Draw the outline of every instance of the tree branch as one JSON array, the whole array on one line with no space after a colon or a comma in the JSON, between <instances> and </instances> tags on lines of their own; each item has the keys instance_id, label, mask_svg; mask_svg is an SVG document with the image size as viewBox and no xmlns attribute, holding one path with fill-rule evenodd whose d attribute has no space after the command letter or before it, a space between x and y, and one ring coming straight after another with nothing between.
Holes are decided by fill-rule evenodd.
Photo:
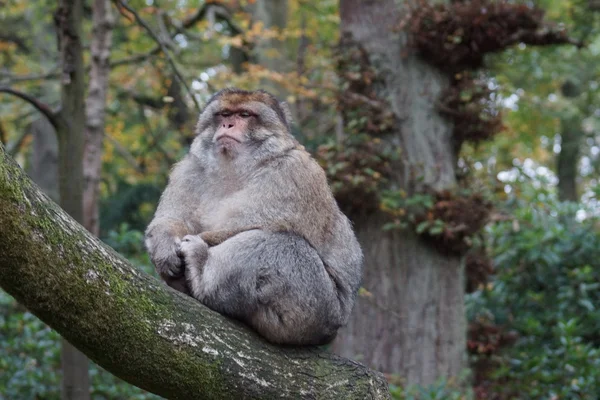
<instances>
[{"instance_id":1,"label":"tree branch","mask_svg":"<svg viewBox=\"0 0 600 400\"><path fill-rule=\"evenodd\" d=\"M131 167L135 169L137 173L142 174L146 172L144 168L138 163L135 157L122 145L114 138L108 134L104 133L104 137L112 144L115 149Z\"/></svg>"},{"instance_id":2,"label":"tree branch","mask_svg":"<svg viewBox=\"0 0 600 400\"><path fill-rule=\"evenodd\" d=\"M36 74L23 75L15 74L0 72L0 77L3 81L7 81L11 83L40 80L55 79L59 77L60 73L57 68L52 70L48 72L36 75Z\"/></svg>"},{"instance_id":3,"label":"tree branch","mask_svg":"<svg viewBox=\"0 0 600 400\"><path fill-rule=\"evenodd\" d=\"M215 2L210 3L206 2L197 11L182 22L173 24L180 34L186 29L191 27L201 20L207 17L208 13L213 13L213 17L216 19L217 17L227 23L233 35L241 34L244 30L232 21L231 13L225 5Z\"/></svg>"},{"instance_id":4,"label":"tree branch","mask_svg":"<svg viewBox=\"0 0 600 400\"><path fill-rule=\"evenodd\" d=\"M155 42L159 45L169 64L173 70L176 76L191 97L195 105L196 109L200 112L201 108L195 96L179 70L164 43L158 36L142 18L139 14L128 5L126 1L120 0L115 0L119 6L120 4L119 10L122 12L121 6L123 8L133 15L137 23L145 29Z\"/></svg>"},{"instance_id":5,"label":"tree branch","mask_svg":"<svg viewBox=\"0 0 600 400\"><path fill-rule=\"evenodd\" d=\"M354 362L325 352L317 348L295 348L270 345L244 326L208 309L193 299L169 288L154 278L138 270L88 232L41 192L6 154L0 144L0 286L89 357L107 370L133 384L169 399L289 398L326 399L390 399L387 383L382 375Z\"/></svg>"},{"instance_id":6,"label":"tree branch","mask_svg":"<svg viewBox=\"0 0 600 400\"><path fill-rule=\"evenodd\" d=\"M139 104L138 107L138 113L140 118L142 119L144 128L147 134L152 138L152 142L149 147L152 148L156 148L163 156L169 165L175 165L176 161L162 145L159 137L155 133L151 126L149 121L145 114L145 109L143 105Z\"/></svg>"},{"instance_id":7,"label":"tree branch","mask_svg":"<svg viewBox=\"0 0 600 400\"><path fill-rule=\"evenodd\" d=\"M29 135L31 133L26 130L25 130L11 143L7 144L6 148L6 152L12 157L13 157L18 153L26 139Z\"/></svg>"},{"instance_id":8,"label":"tree branch","mask_svg":"<svg viewBox=\"0 0 600 400\"><path fill-rule=\"evenodd\" d=\"M125 65L136 63L140 61L144 61L151 57L160 53L161 49L160 45L155 47L147 52L130 56L131 57L126 57L119 60L116 60L110 63L111 69L114 68Z\"/></svg>"},{"instance_id":9,"label":"tree branch","mask_svg":"<svg viewBox=\"0 0 600 400\"><path fill-rule=\"evenodd\" d=\"M11 94L29 103L44 115L58 132L60 128L60 123L61 123L59 115L53 111L51 109L48 105L25 93L18 90L6 87L0 87L0 93L4 93Z\"/></svg>"}]
</instances>

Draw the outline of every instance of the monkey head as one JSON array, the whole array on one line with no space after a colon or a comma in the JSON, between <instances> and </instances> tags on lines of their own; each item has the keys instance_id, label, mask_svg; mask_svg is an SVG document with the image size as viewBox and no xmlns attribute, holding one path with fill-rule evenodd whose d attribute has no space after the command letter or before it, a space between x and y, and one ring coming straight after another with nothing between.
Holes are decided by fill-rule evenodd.
<instances>
[{"instance_id":1,"label":"monkey head","mask_svg":"<svg viewBox=\"0 0 600 400\"><path fill-rule=\"evenodd\" d=\"M233 88L229 88L219 92L210 99L200 116L196 131L198 136L195 141L200 143L196 146L192 145L192 152L199 156L231 160L241 158L259 160L261 156L284 150L297 143L290 132L291 114L286 104L280 102L272 95L265 91L247 91Z\"/></svg>"}]
</instances>

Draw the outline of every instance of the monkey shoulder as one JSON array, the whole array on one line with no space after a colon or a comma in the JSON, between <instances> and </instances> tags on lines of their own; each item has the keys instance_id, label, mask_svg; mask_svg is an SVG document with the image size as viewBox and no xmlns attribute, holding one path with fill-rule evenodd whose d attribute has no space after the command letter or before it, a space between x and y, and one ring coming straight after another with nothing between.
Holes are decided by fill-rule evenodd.
<instances>
[{"instance_id":1,"label":"monkey shoulder","mask_svg":"<svg viewBox=\"0 0 600 400\"><path fill-rule=\"evenodd\" d=\"M272 160L271 165L264 169L265 173L259 178L273 182L282 189L292 190L290 191L299 190L304 194L308 188L310 193L317 190L325 192L329 192L326 177L324 171L310 155L309 153L302 149L296 148L287 153L283 156Z\"/></svg>"}]
</instances>

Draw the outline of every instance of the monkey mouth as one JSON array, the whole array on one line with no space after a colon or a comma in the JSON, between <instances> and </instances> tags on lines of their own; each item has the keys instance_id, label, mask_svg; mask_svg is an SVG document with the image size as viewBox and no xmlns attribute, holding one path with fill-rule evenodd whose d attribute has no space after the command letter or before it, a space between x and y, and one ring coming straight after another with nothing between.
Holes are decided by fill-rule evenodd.
<instances>
[{"instance_id":1,"label":"monkey mouth","mask_svg":"<svg viewBox=\"0 0 600 400\"><path fill-rule=\"evenodd\" d=\"M239 143L241 143L242 142L238 139L234 137L229 135L228 135L225 134L221 135L216 138L216 142L229 142L233 141Z\"/></svg>"}]
</instances>

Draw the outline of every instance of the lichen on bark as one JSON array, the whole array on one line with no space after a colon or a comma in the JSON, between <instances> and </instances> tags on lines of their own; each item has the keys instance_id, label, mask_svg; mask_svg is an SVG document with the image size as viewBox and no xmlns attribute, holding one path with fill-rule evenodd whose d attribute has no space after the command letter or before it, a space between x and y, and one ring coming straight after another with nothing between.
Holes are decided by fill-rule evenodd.
<instances>
[{"instance_id":1,"label":"lichen on bark","mask_svg":"<svg viewBox=\"0 0 600 400\"><path fill-rule=\"evenodd\" d=\"M390 399L387 383L382 375L359 364L315 348L289 348L270 345L243 325L211 311L194 300L167 287L154 278L138 270L110 248L91 235L40 191L23 173L0 144L0 286L94 361L119 377L135 385L170 399L204 398L209 399L254 398Z\"/></svg>"}]
</instances>

